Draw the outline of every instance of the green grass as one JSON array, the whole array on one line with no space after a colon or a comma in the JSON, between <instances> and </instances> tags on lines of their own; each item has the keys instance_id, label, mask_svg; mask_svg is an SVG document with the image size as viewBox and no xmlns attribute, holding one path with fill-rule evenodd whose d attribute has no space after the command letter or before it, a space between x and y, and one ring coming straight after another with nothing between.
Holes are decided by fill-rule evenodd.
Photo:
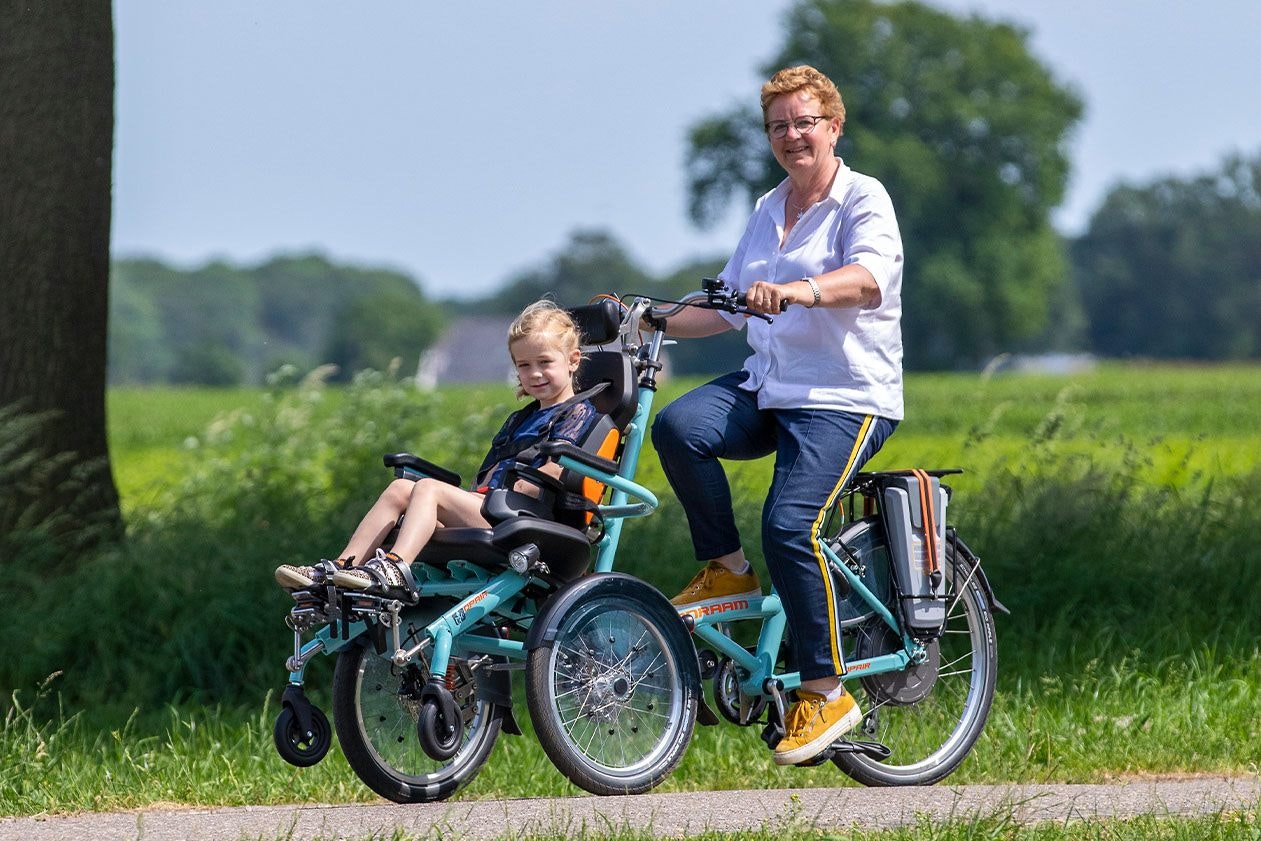
<instances>
[{"instance_id":1,"label":"green grass","mask_svg":"<svg viewBox=\"0 0 1261 841\"><path fill-rule=\"evenodd\" d=\"M1031 375L911 374L906 379L906 419L872 467L904 464L965 466L972 472L983 472L995 461L1021 451L1034 436L1052 431L1061 437L1090 436L1080 441L1082 450L1099 452L1098 442L1124 437L1147 448L1155 481L1178 482L1192 476L1241 472L1261 462L1261 436L1253 431L1261 411L1261 366L1131 366L1111 364L1094 371L1068 376ZM160 389L113 388L108 395L110 441L116 478L129 508L150 504L200 455L210 422L229 413L255 414L265 407L269 395L264 389ZM505 412L512 401L505 389L495 385L444 389L439 395L447 406L471 405ZM698 380L666 381L655 404L658 408ZM344 397L343 390L327 389L322 400L335 407Z\"/></svg>"},{"instance_id":2,"label":"green grass","mask_svg":"<svg viewBox=\"0 0 1261 841\"><path fill-rule=\"evenodd\" d=\"M1258 841L1261 831L1253 814L1224 812L1200 818L1149 816L1125 820L1080 820L1021 825L1008 815L992 815L941 823L923 819L910 826L873 830L851 829L828 829L801 822L752 830L708 831L688 835L694 841L877 841L1029 841ZM508 831L496 841L587 841L592 838L607 841L655 841L659 836L650 830L582 827L549 833L518 835ZM386 835L370 836L353 841L428 841L438 835L420 835L399 832Z\"/></svg>"}]
</instances>

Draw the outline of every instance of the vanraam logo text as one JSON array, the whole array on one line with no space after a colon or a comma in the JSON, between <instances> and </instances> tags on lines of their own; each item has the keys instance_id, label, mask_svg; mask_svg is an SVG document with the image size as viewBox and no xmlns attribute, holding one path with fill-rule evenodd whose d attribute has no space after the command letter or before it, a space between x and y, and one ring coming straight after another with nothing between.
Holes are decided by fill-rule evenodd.
<instances>
[{"instance_id":1,"label":"vanraam logo text","mask_svg":"<svg viewBox=\"0 0 1261 841\"><path fill-rule=\"evenodd\" d=\"M680 616L692 616L695 620L703 617L721 614L731 611L747 609L749 605L748 599L738 599L711 605L703 605L680 612Z\"/></svg>"}]
</instances>

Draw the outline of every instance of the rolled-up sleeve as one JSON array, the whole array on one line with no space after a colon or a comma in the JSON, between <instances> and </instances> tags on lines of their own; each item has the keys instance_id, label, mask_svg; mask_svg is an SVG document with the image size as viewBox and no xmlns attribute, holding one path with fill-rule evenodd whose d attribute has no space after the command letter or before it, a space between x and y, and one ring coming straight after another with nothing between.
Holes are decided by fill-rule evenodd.
<instances>
[{"instance_id":1,"label":"rolled-up sleeve","mask_svg":"<svg viewBox=\"0 0 1261 841\"><path fill-rule=\"evenodd\" d=\"M845 222L841 230L841 248L845 264L860 264L871 273L883 297L893 279L899 277L903 255L902 242L891 199L882 185L873 179L864 178L860 189L852 192L850 205L842 215Z\"/></svg>"}]
</instances>

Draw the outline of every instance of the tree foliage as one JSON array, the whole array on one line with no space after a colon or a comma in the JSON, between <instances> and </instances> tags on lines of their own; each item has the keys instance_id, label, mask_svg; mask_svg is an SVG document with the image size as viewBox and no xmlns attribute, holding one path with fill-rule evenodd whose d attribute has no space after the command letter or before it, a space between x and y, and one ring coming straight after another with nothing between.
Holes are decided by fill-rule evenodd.
<instances>
[{"instance_id":1,"label":"tree foliage","mask_svg":"<svg viewBox=\"0 0 1261 841\"><path fill-rule=\"evenodd\" d=\"M948 14L918 2L878 3L873 0L800 0L786 16L786 41L764 72L802 63L812 64L838 83L847 106L847 122L837 152L856 169L880 179L888 188L898 212L907 261L904 289L904 339L908 367L947 367L979 361L998 351L1018 348L1046 333L1051 314L1049 303L1068 277L1062 244L1049 222L1049 211L1062 200L1069 168L1064 142L1083 111L1078 94L1061 84L1029 50L1027 32L1011 24ZM750 104L709 118L692 128L688 163L692 216L702 224L716 218L734 196L758 197L784 178L762 132L756 91L750 91Z\"/></svg>"},{"instance_id":2,"label":"tree foliage","mask_svg":"<svg viewBox=\"0 0 1261 841\"><path fill-rule=\"evenodd\" d=\"M113 383L173 382L224 385L261 382L267 373L288 362L305 371L325 363L338 364L343 380L362 368L385 369L396 356L411 366L439 332L443 314L408 276L389 270L336 265L320 255L276 257L252 268L216 262L185 271L148 259L119 260L113 266L114 293L111 307L110 372Z\"/></svg>"},{"instance_id":3,"label":"tree foliage","mask_svg":"<svg viewBox=\"0 0 1261 841\"><path fill-rule=\"evenodd\" d=\"M1261 358L1261 155L1250 158L1229 156L1218 171L1186 179L1166 178L1141 186L1121 185L1112 190L1091 219L1087 232L1073 244L1073 259L1081 294L1089 319L1089 336L1094 351L1109 356L1137 355L1208 360Z\"/></svg>"},{"instance_id":4,"label":"tree foliage","mask_svg":"<svg viewBox=\"0 0 1261 841\"><path fill-rule=\"evenodd\" d=\"M478 303L479 310L504 314L515 314L534 301L547 297L564 306L582 305L596 295L610 292L622 294L646 291L653 283L653 279L638 266L611 234L601 230L578 230L573 232L563 249L544 265L521 273L511 279L501 290Z\"/></svg>"}]
</instances>

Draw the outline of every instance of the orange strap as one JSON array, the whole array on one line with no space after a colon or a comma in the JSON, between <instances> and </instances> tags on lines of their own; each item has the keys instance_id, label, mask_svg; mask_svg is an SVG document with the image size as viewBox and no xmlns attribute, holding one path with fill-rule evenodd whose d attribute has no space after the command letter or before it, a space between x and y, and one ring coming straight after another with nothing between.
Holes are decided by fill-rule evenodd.
<instances>
[{"instance_id":1,"label":"orange strap","mask_svg":"<svg viewBox=\"0 0 1261 841\"><path fill-rule=\"evenodd\" d=\"M918 481L922 516L924 526L926 554L927 554L926 571L930 576L935 575L938 571L938 559L937 530L935 522L931 477L921 469L912 469L911 472Z\"/></svg>"}]
</instances>

